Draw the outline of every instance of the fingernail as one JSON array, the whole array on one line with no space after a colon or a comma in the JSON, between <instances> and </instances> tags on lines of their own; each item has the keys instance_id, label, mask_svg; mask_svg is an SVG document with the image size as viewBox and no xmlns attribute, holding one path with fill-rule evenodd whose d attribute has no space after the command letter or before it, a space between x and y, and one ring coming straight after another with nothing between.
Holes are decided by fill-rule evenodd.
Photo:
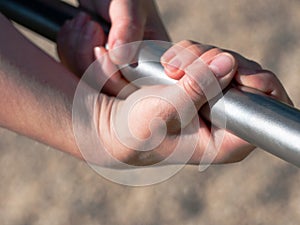
<instances>
[{"instance_id":1,"label":"fingernail","mask_svg":"<svg viewBox=\"0 0 300 225\"><path fill-rule=\"evenodd\" d=\"M179 59L175 59L170 62L166 64L166 69L171 72L175 72L179 70L181 65L181 61Z\"/></svg>"},{"instance_id":2,"label":"fingernail","mask_svg":"<svg viewBox=\"0 0 300 225\"><path fill-rule=\"evenodd\" d=\"M173 51L166 51L161 58L161 60L164 64L164 62L168 62L177 54Z\"/></svg>"},{"instance_id":3,"label":"fingernail","mask_svg":"<svg viewBox=\"0 0 300 225\"><path fill-rule=\"evenodd\" d=\"M216 76L217 77L221 77L225 76L230 73L233 69L234 65L234 62L231 56L226 53L222 53L218 55L217 55L209 65L210 68Z\"/></svg>"},{"instance_id":4,"label":"fingernail","mask_svg":"<svg viewBox=\"0 0 300 225\"><path fill-rule=\"evenodd\" d=\"M86 39L90 39L92 36L95 30L95 27L94 22L90 21L85 25L84 32L84 36Z\"/></svg>"},{"instance_id":5,"label":"fingernail","mask_svg":"<svg viewBox=\"0 0 300 225\"><path fill-rule=\"evenodd\" d=\"M104 49L97 46L94 48L94 54L96 59L99 59L106 53Z\"/></svg>"}]
</instances>

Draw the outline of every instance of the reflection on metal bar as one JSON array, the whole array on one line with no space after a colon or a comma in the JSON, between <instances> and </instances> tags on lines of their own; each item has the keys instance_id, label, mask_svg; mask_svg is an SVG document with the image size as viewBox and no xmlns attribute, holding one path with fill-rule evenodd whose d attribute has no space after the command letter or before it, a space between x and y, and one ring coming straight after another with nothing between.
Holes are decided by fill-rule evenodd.
<instances>
[{"instance_id":1,"label":"reflection on metal bar","mask_svg":"<svg viewBox=\"0 0 300 225\"><path fill-rule=\"evenodd\" d=\"M217 97L204 106L200 113L209 120L211 120L216 127L223 128L231 132L237 136L258 147L259 147L276 156L299 167L300 167L300 111L297 109L266 96L256 93L252 90L242 91L234 88L230 88L225 91L221 97ZM151 80L147 79L147 83L173 84L175 81L167 77L162 66L159 62L161 56L167 47L157 45L153 42L141 47L138 57L139 64L133 67L129 66L122 69L122 73L131 80L143 77L147 77L151 76Z\"/></svg>"},{"instance_id":2,"label":"reflection on metal bar","mask_svg":"<svg viewBox=\"0 0 300 225\"><path fill-rule=\"evenodd\" d=\"M87 10L82 8L77 8L66 3L61 1L53 0L0 0L0 12L9 18L22 25L53 41L56 41L56 36L60 28L66 20L70 19L77 15L81 11L85 11L90 14L95 21L99 22L104 30L104 32L108 33L110 25L100 17L95 16Z\"/></svg>"},{"instance_id":3,"label":"reflection on metal bar","mask_svg":"<svg viewBox=\"0 0 300 225\"><path fill-rule=\"evenodd\" d=\"M226 119L226 129L252 144L265 150L274 155L299 167L300 167L300 111L294 108L268 97L254 93L242 91L232 88L224 93L223 104L218 104L218 100L213 106L212 109L214 112L217 119L214 121L214 125L218 126L218 120ZM225 115L221 107L225 104Z\"/></svg>"},{"instance_id":4,"label":"reflection on metal bar","mask_svg":"<svg viewBox=\"0 0 300 225\"><path fill-rule=\"evenodd\" d=\"M226 91L221 99L215 99L210 109L214 116L214 125L228 130L238 136L254 145L263 149L275 155L288 162L300 167L300 111L292 107L265 96L249 92L245 92L232 88ZM74 17L80 10L60 1L48 0L0 0L0 9L2 13L13 20L46 37L55 42L58 30L65 20ZM142 77L160 74L162 78L165 77L162 67L159 63L152 63L147 65L144 63L139 63L137 67L128 67L124 73L130 74L130 80L134 77ZM159 59L164 50L157 47L153 46L147 48L146 55L141 52L139 56L139 61L146 60L153 50L153 55ZM109 24L98 18L107 34L109 30ZM162 83L169 83L164 79ZM226 125L225 127L223 121L226 120Z\"/></svg>"}]
</instances>

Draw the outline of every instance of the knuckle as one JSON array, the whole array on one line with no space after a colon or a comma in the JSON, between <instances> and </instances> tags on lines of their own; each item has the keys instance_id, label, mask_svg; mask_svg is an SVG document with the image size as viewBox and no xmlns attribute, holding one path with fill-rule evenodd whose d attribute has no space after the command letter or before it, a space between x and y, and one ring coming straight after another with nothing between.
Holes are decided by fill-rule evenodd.
<instances>
[{"instance_id":1,"label":"knuckle","mask_svg":"<svg viewBox=\"0 0 300 225\"><path fill-rule=\"evenodd\" d=\"M188 47L187 49L192 52L192 53L198 57L199 57L206 52L214 48L214 47L209 45L205 45L197 43L198 44L193 44Z\"/></svg>"},{"instance_id":2,"label":"knuckle","mask_svg":"<svg viewBox=\"0 0 300 225\"><path fill-rule=\"evenodd\" d=\"M213 46L212 46L206 51L211 52L215 54L219 54L225 51L223 51L223 50L217 47Z\"/></svg>"},{"instance_id":3,"label":"knuckle","mask_svg":"<svg viewBox=\"0 0 300 225\"><path fill-rule=\"evenodd\" d=\"M202 46L198 45L192 45L188 47L187 50L194 54L194 55L198 57L202 55L204 52L204 48Z\"/></svg>"},{"instance_id":4,"label":"knuckle","mask_svg":"<svg viewBox=\"0 0 300 225\"><path fill-rule=\"evenodd\" d=\"M189 75L186 75L186 77L183 83L183 87L185 92L193 99L191 100L195 100L199 98L199 96L203 96L203 92L201 87L196 80Z\"/></svg>"},{"instance_id":5,"label":"knuckle","mask_svg":"<svg viewBox=\"0 0 300 225\"><path fill-rule=\"evenodd\" d=\"M142 27L144 27L142 23L137 20L135 20L131 18L124 18L120 20L119 23L118 27L122 27L127 29L131 31L138 31L142 29L144 28Z\"/></svg>"},{"instance_id":6,"label":"knuckle","mask_svg":"<svg viewBox=\"0 0 300 225\"><path fill-rule=\"evenodd\" d=\"M194 42L190 40L183 40L179 42L178 43L177 45L181 47L185 48L189 46L194 44Z\"/></svg>"}]
</instances>

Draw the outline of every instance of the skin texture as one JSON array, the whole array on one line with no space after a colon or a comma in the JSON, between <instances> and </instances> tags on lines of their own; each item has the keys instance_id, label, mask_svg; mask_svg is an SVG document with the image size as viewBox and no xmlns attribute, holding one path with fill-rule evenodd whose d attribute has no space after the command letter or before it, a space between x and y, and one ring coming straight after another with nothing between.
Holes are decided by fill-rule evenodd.
<instances>
[{"instance_id":1,"label":"skin texture","mask_svg":"<svg viewBox=\"0 0 300 225\"><path fill-rule=\"evenodd\" d=\"M280 100L292 105L292 103L280 82L272 72L265 70L256 62L249 60L234 52L226 50L222 50L213 46L199 44L192 41L181 41L168 50L162 57L161 61L165 68L166 74L174 79L181 79L187 75L188 67L194 63L197 59L199 57L205 62L210 64L211 70L215 69L211 61L215 59L215 55L224 51L226 52L230 52L235 59L238 66L237 67L231 82L239 88L243 88L245 87L253 89L261 93ZM225 131L225 135L223 141L218 150L218 154L214 160L216 162L232 162L239 161L246 157L254 148L247 144L244 141L228 132ZM200 136L211 137L217 142L219 129L215 128L210 129L203 120L203 130L204 134L199 134ZM224 69L224 64L217 67L215 73L217 76L220 72L220 68ZM187 52L192 53L187 55ZM203 142L208 142L208 138L207 140Z\"/></svg>"},{"instance_id":2,"label":"skin texture","mask_svg":"<svg viewBox=\"0 0 300 225\"><path fill-rule=\"evenodd\" d=\"M69 153L77 157L81 157L80 153L76 145L72 130L71 121L71 113L72 101L78 79L66 69L44 53L20 34L4 16L0 15L0 28L6 31L0 38L0 84L1 96L0 125L7 128L32 138Z\"/></svg>"},{"instance_id":3,"label":"skin texture","mask_svg":"<svg viewBox=\"0 0 300 225\"><path fill-rule=\"evenodd\" d=\"M212 46L200 44L192 41L182 41L170 48L162 57L161 61L165 68L166 74L172 78L179 80L176 86L156 86L141 89L131 88L123 97L129 97L112 108L113 120L122 118L123 108L133 104L132 111L128 115L128 128L132 133L132 137L127 137L127 144L121 143L115 130L111 131L109 140L125 154L117 154L113 155L120 160L140 165L155 163L162 160L171 154L181 137L188 147L189 138L201 137L197 143L194 153L189 162L194 164L212 161L216 163L234 162L242 160L255 148L237 137L223 130L213 127L197 114L189 115L190 120L183 124L178 117L178 111L174 108L175 104L177 108L192 107L184 104L186 96L179 91L182 90L193 102L193 106L198 110L207 100L207 96L203 93L209 83L212 74L203 67L203 63L207 64L212 71L219 85L223 90L230 82L239 88L248 87L291 104L290 100L280 82L272 72L264 70L259 64L243 57L237 53ZM129 85L119 72L115 73L111 78L107 75L116 69L110 55L101 45L92 51L93 45L86 42L76 42L76 48L80 51L90 50L103 66L104 71L100 76L107 76L108 80L102 91L115 97L124 88ZM159 124L148 125L157 118L161 119L166 124L167 130L164 139L159 148L149 152L131 151L135 149L142 149L146 146L154 145L155 140L160 140L164 138L154 134L159 134L164 127ZM68 42L68 38L79 36L81 31L66 26L62 28L61 35L65 37L63 44L69 47L64 49L74 49L73 42ZM160 99L168 97L169 93L173 93L172 97L179 100L172 105ZM203 153L208 148L214 158L203 159ZM196 135L194 137L182 134L182 128ZM182 163L180 156L171 163ZM96 40L98 35L93 35L90 40ZM211 94L210 99L219 93L215 92ZM156 98L145 98L150 95L156 95ZM75 23L80 18L76 17L71 23ZM137 139L146 140L142 145ZM58 49L65 47L58 44ZM197 130L193 129L200 123ZM129 143L132 149L126 147ZM129 60L126 56L123 61ZM69 51L62 53L67 55ZM199 70L204 72L199 74ZM105 145L109 145L108 141Z\"/></svg>"},{"instance_id":4,"label":"skin texture","mask_svg":"<svg viewBox=\"0 0 300 225\"><path fill-rule=\"evenodd\" d=\"M80 76L95 59L93 52L91 49L97 46L105 46L106 42L109 49L116 49L121 45L135 41L143 40L156 40L171 41L161 20L154 0L149 0L79 0L80 5L88 10L97 14L106 20L111 24L111 28L107 38L101 27L96 23L90 20L88 15L81 13L77 16L77 19L66 23L59 36L57 41L59 44L58 52L61 60L72 72ZM124 58L133 58L135 53L135 49L124 52L122 48L118 51L114 51L114 53L111 57L112 62L116 64L122 64ZM75 43L85 43L90 42L80 49L74 48L71 49L70 46L75 46ZM70 30L76 30L82 32L75 32L69 37Z\"/></svg>"},{"instance_id":5,"label":"skin texture","mask_svg":"<svg viewBox=\"0 0 300 225\"><path fill-rule=\"evenodd\" d=\"M190 142L196 138L195 151L188 163L194 164L199 163L207 146L211 152L219 151L213 162L217 163L234 162L242 159L250 153L254 147L227 132L223 142L219 142L218 137L220 130L210 127L197 112L208 99L203 92L215 82L223 89L233 81L240 85L254 88L281 100L288 102L288 97L280 83L272 73L262 70L258 65L234 53L229 53L217 48L194 43L189 41L183 41L171 48L162 58L162 62L165 66L168 75L179 80L177 84L166 86L153 86L145 88L131 90L120 99L97 93L90 85L84 83L83 90L90 95L83 95L81 100L83 110L89 113L88 120L77 122L77 128L82 131L83 139L96 135L112 156L123 162L138 165L144 165L154 163L162 160L171 154L180 139L183 144L179 150L180 154L169 163L183 163L182 158ZM82 159L81 153L76 141L72 121L72 106L79 79L23 37L5 18L0 16L0 27L7 31L0 36L0 86L1 96L0 125L54 147ZM129 124L130 131L126 145L119 139L118 126L112 129L113 125L119 124L118 120L123 118L125 108L130 108L127 119L122 124ZM104 166L115 167L114 162L108 160L102 155L92 153L87 160ZM78 54L92 48L88 39L83 38L81 42L69 41L79 49ZM167 55L175 51L181 66L170 71L167 65L173 58ZM120 88L128 84L117 72L112 83ZM102 57L106 51L103 47L99 47L98 52L94 57ZM193 49L194 57L185 57L185 49ZM142 152L134 150L149 147L151 151ZM93 39L100 31L94 30L89 40ZM107 65L114 65L109 57L105 57ZM81 35L80 30L71 28L70 33L79 32L77 36ZM182 121L177 115L187 115ZM210 98L219 93L213 92ZM165 100L172 99L172 104ZM136 136L143 141L138 142ZM245 68L247 73L241 72ZM222 143L218 147L215 143ZM211 137L213 142L208 142ZM157 140L161 141L157 146Z\"/></svg>"}]
</instances>

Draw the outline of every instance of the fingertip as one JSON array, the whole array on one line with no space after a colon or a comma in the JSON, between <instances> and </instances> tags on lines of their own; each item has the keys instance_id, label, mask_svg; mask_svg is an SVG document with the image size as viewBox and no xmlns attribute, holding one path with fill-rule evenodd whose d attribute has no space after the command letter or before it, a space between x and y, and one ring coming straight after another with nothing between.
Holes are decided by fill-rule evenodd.
<instances>
[{"instance_id":1,"label":"fingertip","mask_svg":"<svg viewBox=\"0 0 300 225\"><path fill-rule=\"evenodd\" d=\"M94 54L96 59L99 59L104 56L107 52L108 51L104 48L100 46L96 46L95 48L94 46Z\"/></svg>"},{"instance_id":2,"label":"fingertip","mask_svg":"<svg viewBox=\"0 0 300 225\"><path fill-rule=\"evenodd\" d=\"M104 46L107 40L107 38L102 27L97 23L95 23L96 28L95 26L96 31L95 36L94 38L97 44L103 46Z\"/></svg>"},{"instance_id":3,"label":"fingertip","mask_svg":"<svg viewBox=\"0 0 300 225\"><path fill-rule=\"evenodd\" d=\"M184 76L185 72L181 70L178 69L176 72L169 72L166 68L164 71L167 76L175 80L179 80Z\"/></svg>"},{"instance_id":4,"label":"fingertip","mask_svg":"<svg viewBox=\"0 0 300 225\"><path fill-rule=\"evenodd\" d=\"M125 64L126 60L126 56L129 52L128 49L124 46L125 44L125 42L121 40L116 40L110 47L111 51L110 52L110 57L113 62L118 65L123 64Z\"/></svg>"},{"instance_id":5,"label":"fingertip","mask_svg":"<svg viewBox=\"0 0 300 225\"><path fill-rule=\"evenodd\" d=\"M164 70L167 75L171 78L177 80L181 79L182 77L185 73L185 72L177 67L176 67L172 65L168 64L164 66Z\"/></svg>"},{"instance_id":6,"label":"fingertip","mask_svg":"<svg viewBox=\"0 0 300 225\"><path fill-rule=\"evenodd\" d=\"M165 66L166 70L167 70L171 73L177 73L178 69L179 71L181 66L181 61L178 59L176 59L171 62L173 63L167 63Z\"/></svg>"},{"instance_id":7,"label":"fingertip","mask_svg":"<svg viewBox=\"0 0 300 225\"><path fill-rule=\"evenodd\" d=\"M162 63L167 63L173 58L176 56L176 52L171 49L168 50L162 55L161 60Z\"/></svg>"},{"instance_id":8,"label":"fingertip","mask_svg":"<svg viewBox=\"0 0 300 225\"><path fill-rule=\"evenodd\" d=\"M90 49L92 51L95 46L99 46L104 44L105 36L102 29L96 22L92 21L88 21L83 27L83 28L82 32L77 32L81 34L80 35L79 46Z\"/></svg>"},{"instance_id":9,"label":"fingertip","mask_svg":"<svg viewBox=\"0 0 300 225\"><path fill-rule=\"evenodd\" d=\"M209 67L218 79L219 78L224 77L232 73L236 67L236 61L234 57L231 54L227 53L221 53L212 59L213 60L209 63Z\"/></svg>"},{"instance_id":10,"label":"fingertip","mask_svg":"<svg viewBox=\"0 0 300 225\"><path fill-rule=\"evenodd\" d=\"M108 39L109 49L111 49L111 59L116 65L133 63L135 59L136 54L139 48L140 41L144 40L143 39L144 31L144 25L142 24L137 25L135 21L128 21L121 17L118 24L112 20L112 26L109 35Z\"/></svg>"}]
</instances>

